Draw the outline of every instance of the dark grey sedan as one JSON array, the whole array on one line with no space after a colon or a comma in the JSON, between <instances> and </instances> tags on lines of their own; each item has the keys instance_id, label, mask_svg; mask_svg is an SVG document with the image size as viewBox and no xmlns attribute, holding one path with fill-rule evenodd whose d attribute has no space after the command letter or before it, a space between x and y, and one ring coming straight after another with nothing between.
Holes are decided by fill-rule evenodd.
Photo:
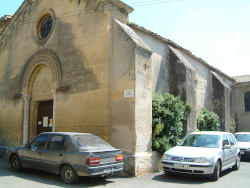
<instances>
[{"instance_id":1,"label":"dark grey sedan","mask_svg":"<svg viewBox=\"0 0 250 188\"><path fill-rule=\"evenodd\" d=\"M61 174L62 179L65 183L70 184L77 183L79 176L95 176L106 177L114 172L123 170L123 156L121 150L114 148L99 137L95 135L87 133L81 133L51 132L49 133L42 133L35 138L32 142L24 146L11 148L8 150L9 160L12 170L16 171L20 171L24 168L30 168L42 170L59 174Z\"/></svg>"}]
</instances>

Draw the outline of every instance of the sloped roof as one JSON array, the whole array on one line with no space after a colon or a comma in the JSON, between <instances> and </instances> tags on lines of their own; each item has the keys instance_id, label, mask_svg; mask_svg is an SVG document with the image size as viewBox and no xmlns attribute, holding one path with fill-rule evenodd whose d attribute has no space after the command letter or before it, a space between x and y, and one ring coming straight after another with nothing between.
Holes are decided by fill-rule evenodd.
<instances>
[{"instance_id":1,"label":"sloped roof","mask_svg":"<svg viewBox=\"0 0 250 188\"><path fill-rule=\"evenodd\" d=\"M176 55L185 65L187 67L190 69L194 70L195 72L195 70L192 66L186 59L179 51L180 50L178 50L174 48L169 45L169 47Z\"/></svg>"},{"instance_id":2,"label":"sloped roof","mask_svg":"<svg viewBox=\"0 0 250 188\"><path fill-rule=\"evenodd\" d=\"M151 49L150 49L140 37L128 26L127 25L122 23L115 19L115 20L120 26L124 31L125 32L129 35L132 40L140 47L152 53Z\"/></svg>"},{"instance_id":3,"label":"sloped roof","mask_svg":"<svg viewBox=\"0 0 250 188\"><path fill-rule=\"evenodd\" d=\"M186 49L174 42L159 35L158 34L146 29L145 28L140 26L135 23L129 23L128 25L133 28L139 30L156 38L162 41L179 50L185 53L191 57L195 59L208 67L214 71L220 74L233 81L235 81L234 78L231 77L224 73L218 69L212 66L202 59L196 56L190 51Z\"/></svg>"},{"instance_id":4,"label":"sloped roof","mask_svg":"<svg viewBox=\"0 0 250 188\"><path fill-rule=\"evenodd\" d=\"M250 82L250 75L244 75L242 76L236 76L232 78L234 78L236 82L241 83L245 83Z\"/></svg>"}]
</instances>

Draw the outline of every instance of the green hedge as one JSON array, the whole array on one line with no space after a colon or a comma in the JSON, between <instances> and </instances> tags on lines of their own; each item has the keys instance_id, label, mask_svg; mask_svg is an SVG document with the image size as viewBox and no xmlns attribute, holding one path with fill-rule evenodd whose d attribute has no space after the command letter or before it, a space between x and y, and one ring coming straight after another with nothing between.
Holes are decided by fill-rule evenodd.
<instances>
[{"instance_id":1,"label":"green hedge","mask_svg":"<svg viewBox=\"0 0 250 188\"><path fill-rule=\"evenodd\" d=\"M164 97L159 91L157 94L153 93L152 110L152 120L153 142L153 150L155 150L162 154L168 149L173 146L176 145L179 140L182 133L183 128L183 120L186 120L187 111L191 111L189 110L193 107L189 105L180 100L180 97L176 97L168 93L166 93Z\"/></svg>"},{"instance_id":2,"label":"green hedge","mask_svg":"<svg viewBox=\"0 0 250 188\"><path fill-rule=\"evenodd\" d=\"M209 111L205 108L203 107L200 113L200 114L197 119L197 126L198 130L203 131L220 131L220 123L218 115L211 111Z\"/></svg>"}]
</instances>

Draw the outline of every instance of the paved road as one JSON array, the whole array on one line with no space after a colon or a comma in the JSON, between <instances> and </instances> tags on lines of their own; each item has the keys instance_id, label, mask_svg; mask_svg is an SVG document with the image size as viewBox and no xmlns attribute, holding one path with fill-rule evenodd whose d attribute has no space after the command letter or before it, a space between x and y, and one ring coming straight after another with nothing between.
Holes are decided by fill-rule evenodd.
<instances>
[{"instance_id":1,"label":"paved road","mask_svg":"<svg viewBox=\"0 0 250 188\"><path fill-rule=\"evenodd\" d=\"M241 167L239 171L233 171L230 169L222 173L221 178L217 182L213 182L208 179L203 178L199 178L178 176L166 176L163 172L159 172L144 176L135 178L129 178L114 176L106 179L106 180L97 178L81 177L78 184L74 185L67 185L62 182L60 175L44 172L33 170L26 170L22 172L18 173L12 172L8 163L2 158L0 158L0 188L16 187L35 188L45 188L68 187L106 187L111 188L116 187L120 188L129 187L129 188L134 187L138 188L143 187L156 187L181 188L185 187L214 188L229 188L233 187L244 188L250 188L250 162L241 162Z\"/></svg>"}]
</instances>

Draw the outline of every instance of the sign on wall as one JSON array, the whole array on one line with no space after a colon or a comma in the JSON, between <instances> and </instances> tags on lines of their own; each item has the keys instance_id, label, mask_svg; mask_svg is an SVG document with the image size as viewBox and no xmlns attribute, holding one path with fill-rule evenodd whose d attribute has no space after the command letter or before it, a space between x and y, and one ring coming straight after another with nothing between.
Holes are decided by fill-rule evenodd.
<instances>
[{"instance_id":1,"label":"sign on wall","mask_svg":"<svg viewBox=\"0 0 250 188\"><path fill-rule=\"evenodd\" d=\"M124 98L134 97L135 94L134 89L130 89L128 90L124 90Z\"/></svg>"},{"instance_id":2,"label":"sign on wall","mask_svg":"<svg viewBox=\"0 0 250 188\"><path fill-rule=\"evenodd\" d=\"M43 127L48 127L48 117L43 117Z\"/></svg>"}]
</instances>

